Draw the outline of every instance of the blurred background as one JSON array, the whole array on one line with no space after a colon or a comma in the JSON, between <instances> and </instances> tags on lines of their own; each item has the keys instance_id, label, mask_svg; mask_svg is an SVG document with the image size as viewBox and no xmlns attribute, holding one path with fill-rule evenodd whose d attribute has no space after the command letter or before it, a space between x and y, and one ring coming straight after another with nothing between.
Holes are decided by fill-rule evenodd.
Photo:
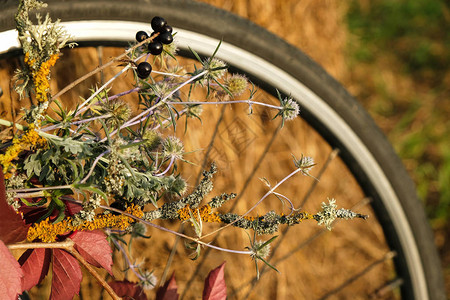
<instances>
[{"instance_id":1,"label":"blurred background","mask_svg":"<svg viewBox=\"0 0 450 300\"><path fill-rule=\"evenodd\" d=\"M450 294L450 80L450 9L448 1L440 0L371 0L316 1L309 0L201 0L249 19L295 45L318 62L347 88L366 108L391 141L416 184L418 192L424 203L430 222L435 234L435 242L439 250L446 279L446 291Z\"/></svg>"}]
</instances>

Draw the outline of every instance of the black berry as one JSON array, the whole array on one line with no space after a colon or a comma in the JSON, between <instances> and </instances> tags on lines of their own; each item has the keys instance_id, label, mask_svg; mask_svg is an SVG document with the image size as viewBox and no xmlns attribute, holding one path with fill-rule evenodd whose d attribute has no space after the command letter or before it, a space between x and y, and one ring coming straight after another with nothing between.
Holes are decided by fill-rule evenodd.
<instances>
[{"instance_id":1,"label":"black berry","mask_svg":"<svg viewBox=\"0 0 450 300\"><path fill-rule=\"evenodd\" d=\"M162 53L163 49L163 44L160 42L158 41L154 41L148 44L148 51L153 55L158 55Z\"/></svg>"},{"instance_id":2,"label":"black berry","mask_svg":"<svg viewBox=\"0 0 450 300\"><path fill-rule=\"evenodd\" d=\"M166 24L164 27L163 26L159 32L164 33L162 32L167 32L172 33L173 29L171 26Z\"/></svg>"},{"instance_id":3,"label":"black berry","mask_svg":"<svg viewBox=\"0 0 450 300\"><path fill-rule=\"evenodd\" d=\"M157 16L155 16L151 21L151 27L152 27L154 31L160 31L167 23L165 19L161 17Z\"/></svg>"},{"instance_id":4,"label":"black berry","mask_svg":"<svg viewBox=\"0 0 450 300\"><path fill-rule=\"evenodd\" d=\"M141 42L148 38L149 37L147 33L143 31L138 31L136 34L136 38L137 42Z\"/></svg>"},{"instance_id":5,"label":"black berry","mask_svg":"<svg viewBox=\"0 0 450 300\"><path fill-rule=\"evenodd\" d=\"M173 42L173 37L171 33L169 32L163 32L162 34L161 32L157 39L162 43L165 44L169 44Z\"/></svg>"},{"instance_id":6,"label":"black berry","mask_svg":"<svg viewBox=\"0 0 450 300\"><path fill-rule=\"evenodd\" d=\"M137 67L137 74L140 79L144 79L148 77L150 74L152 70L152 66L147 62L141 62Z\"/></svg>"},{"instance_id":7,"label":"black berry","mask_svg":"<svg viewBox=\"0 0 450 300\"><path fill-rule=\"evenodd\" d=\"M154 37L154 36L160 32L158 32L155 31L151 33L150 37ZM159 40L159 36L160 34L155 38L152 40L154 41L158 41Z\"/></svg>"}]
</instances>

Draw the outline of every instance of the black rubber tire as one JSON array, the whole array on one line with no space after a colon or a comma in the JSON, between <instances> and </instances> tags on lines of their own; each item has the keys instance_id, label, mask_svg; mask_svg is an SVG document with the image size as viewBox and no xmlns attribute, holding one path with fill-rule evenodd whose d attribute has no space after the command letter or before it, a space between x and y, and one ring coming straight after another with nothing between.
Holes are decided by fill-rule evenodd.
<instances>
[{"instance_id":1,"label":"black rubber tire","mask_svg":"<svg viewBox=\"0 0 450 300\"><path fill-rule=\"evenodd\" d=\"M335 80L331 77L318 65L298 49L288 44L276 36L246 20L219 9L189 0L135 0L131 1L115 0L79 0L75 1L61 0L48 0L51 15L65 21L88 20L94 19L103 20L121 20L149 22L153 15L163 15L172 26L204 34L238 46L270 62L296 78L327 103L353 130L369 150L381 168L396 194L414 236L427 282L427 288L430 299L446 299L440 263L434 243L432 232L428 224L421 202L417 197L414 185L393 148L368 114L356 100ZM334 135L329 125L325 124L309 111L302 109L302 115L332 146L340 149L342 158L358 180L365 193L374 200L372 205L382 225L390 247L399 253L395 260L397 272L406 280L402 290L403 299L415 299L411 292L411 284L402 247L392 220L396 216L390 216L381 197L368 176L367 172L362 170L361 163L355 160L348 145ZM0 16L0 32L11 29L15 26L13 16L17 6L17 0L8 0L1 3L3 12ZM261 84L256 78L252 78L256 83ZM277 45L276 49L270 45Z\"/></svg>"}]
</instances>

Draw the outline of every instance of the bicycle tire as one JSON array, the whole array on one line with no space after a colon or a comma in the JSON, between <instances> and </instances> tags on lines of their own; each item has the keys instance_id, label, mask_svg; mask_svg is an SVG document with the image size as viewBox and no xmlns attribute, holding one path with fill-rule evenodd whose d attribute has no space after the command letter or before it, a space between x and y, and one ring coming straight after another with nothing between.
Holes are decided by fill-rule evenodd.
<instances>
[{"instance_id":1,"label":"bicycle tire","mask_svg":"<svg viewBox=\"0 0 450 300\"><path fill-rule=\"evenodd\" d=\"M208 5L186 0L139 0L131 2L116 0L101 1L87 0L71 1L49 0L49 11L72 27L93 26L90 20L116 21L122 24L129 22L137 29L136 23L148 23L153 15L164 15L180 33L192 33L191 40L199 53L206 55L223 39L221 58L237 69L243 71L262 87L266 85L274 86L284 94L290 94L301 104L303 117L333 146L342 150L340 155L359 182L365 193L373 199L372 205L382 225L390 247L400 253L395 260L396 269L405 280L401 293L405 299L445 299L440 264L426 217L412 181L388 141L362 106L333 78L301 51L249 21ZM13 35L14 21L12 17L17 7L17 1L7 1L3 6L4 13L0 17L0 40L10 39ZM80 43L95 43L105 44L113 39L102 29L95 35L78 36ZM126 43L131 37L123 26L123 33L115 32L115 42ZM5 55L14 52L13 44L3 43L0 54ZM245 53L245 58L235 57L235 53ZM203 39L201 47L197 37Z\"/></svg>"}]
</instances>

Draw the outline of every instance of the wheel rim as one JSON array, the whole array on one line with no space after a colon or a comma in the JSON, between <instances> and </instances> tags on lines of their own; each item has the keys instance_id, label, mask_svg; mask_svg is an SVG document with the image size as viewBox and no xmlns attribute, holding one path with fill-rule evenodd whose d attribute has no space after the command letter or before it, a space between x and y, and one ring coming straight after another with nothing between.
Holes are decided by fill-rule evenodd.
<instances>
[{"instance_id":1,"label":"wheel rim","mask_svg":"<svg viewBox=\"0 0 450 300\"><path fill-rule=\"evenodd\" d=\"M396 199L397 195L373 156L360 139L338 114L314 93L301 83L281 69L277 68L249 52L236 47L223 41L217 56L233 66L238 66L242 70L259 78L274 86L283 87L282 92L286 94L290 94L299 102L300 106L311 112L314 116L318 116L320 122L325 123L332 122L335 126L329 127L355 159L370 179L379 193L388 212L397 229L398 236L402 245L411 278L411 284L416 299L428 299L427 287L422 265L419 252L414 242L414 237L405 215L398 201L389 201L389 199ZM66 22L60 23L74 36L74 40L81 42L101 41L117 41L121 43L127 43L133 38L137 28L151 30L148 24L139 22L109 21L88 21ZM189 46L201 54L206 55L211 54L218 45L219 40L200 34L174 28L177 33L177 43L180 48L187 50ZM4 42L0 47L0 54L19 47L16 30L0 33L0 37ZM240 66L242 61L247 62L244 66Z\"/></svg>"}]
</instances>

